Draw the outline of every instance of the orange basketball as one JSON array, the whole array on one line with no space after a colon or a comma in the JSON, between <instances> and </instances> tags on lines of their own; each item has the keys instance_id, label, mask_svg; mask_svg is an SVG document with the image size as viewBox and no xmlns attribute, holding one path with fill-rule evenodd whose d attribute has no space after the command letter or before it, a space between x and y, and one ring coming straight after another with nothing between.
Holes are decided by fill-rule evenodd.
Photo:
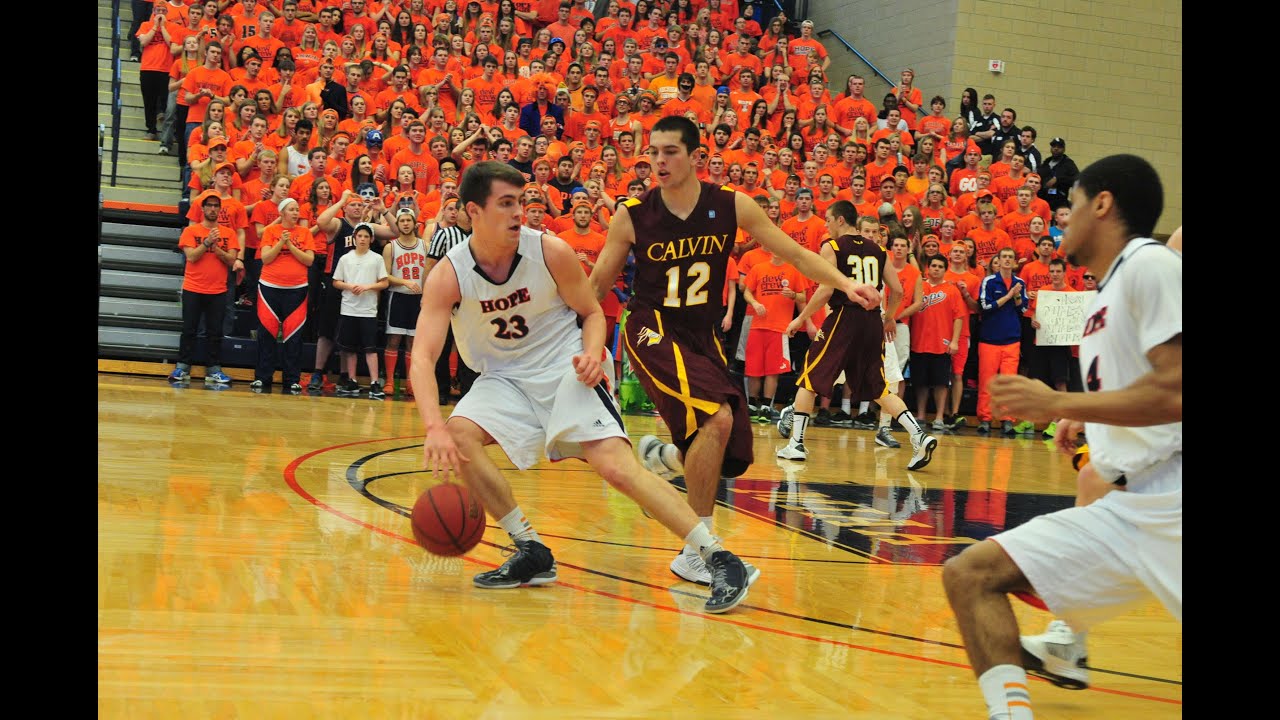
<instances>
[{"instance_id":1,"label":"orange basketball","mask_svg":"<svg viewBox=\"0 0 1280 720\"><path fill-rule=\"evenodd\" d=\"M479 543L486 528L485 510L464 485L452 483L444 483L432 487L420 495L413 508L411 519L413 534L419 544L434 555L443 556L459 556L469 551Z\"/></svg>"}]
</instances>

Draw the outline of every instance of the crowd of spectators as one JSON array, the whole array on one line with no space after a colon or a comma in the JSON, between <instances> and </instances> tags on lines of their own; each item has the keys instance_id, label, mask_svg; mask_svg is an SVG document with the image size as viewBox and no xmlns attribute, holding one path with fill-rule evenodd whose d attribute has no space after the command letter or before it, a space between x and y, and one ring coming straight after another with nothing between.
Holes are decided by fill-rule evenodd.
<instances>
[{"instance_id":1,"label":"crowd of spectators","mask_svg":"<svg viewBox=\"0 0 1280 720\"><path fill-rule=\"evenodd\" d=\"M262 268L261 240L291 198L313 243L308 313L318 312L317 290L330 286L335 258L333 230L369 222L376 230L375 251L396 236L395 211L411 208L420 233L467 225L465 215L451 204L462 170L481 159L508 162L526 175L526 224L560 235L574 245L588 273L617 202L655 187L646 138L658 118L681 113L699 123L704 141L696 160L701 178L747 192L799 243L816 251L824 238L826 209L842 198L879 222L880 237L906 290L895 340L903 370L910 366L912 318L945 293L924 293L932 256L947 259L946 282L959 289L965 312L964 343L943 421L955 428L964 386L997 372L1037 373L1053 385L1080 385L1058 355L1041 358L1035 343L1035 298L1040 288L1090 289L1088 269L1065 265L1056 250L1071 210L1067 196L1077 171L1060 136L1041 149L1038 130L992 95L965 88L957 104L917 86L910 67L879 101L864 96L864 77L829 78L831 60L808 19L797 24L782 15L764 16L765 6L744 0L416 0L383 3L361 0L134 0L133 59L139 61L148 140L156 141L158 154L176 157L183 188L182 212L196 225L206 221L196 198L219 197L218 220L239 245L228 265L227 307L256 305ZM736 312L727 324L731 341L755 309L741 298L752 266L769 257L748 237L738 238ZM996 301L982 295L990 279L1008 269L1007 294L1018 284L1017 323L982 323ZM977 345L1017 346L1018 353L982 351L994 368L967 359L969 337ZM616 303L607 298L606 311L616 321L627 297L626 278L620 278ZM993 418L979 401L979 423L1001 422L1010 435L1016 419ZM843 409L816 424L852 423ZM1006 248L1014 257L1007 269L1000 257Z\"/></svg>"}]
</instances>

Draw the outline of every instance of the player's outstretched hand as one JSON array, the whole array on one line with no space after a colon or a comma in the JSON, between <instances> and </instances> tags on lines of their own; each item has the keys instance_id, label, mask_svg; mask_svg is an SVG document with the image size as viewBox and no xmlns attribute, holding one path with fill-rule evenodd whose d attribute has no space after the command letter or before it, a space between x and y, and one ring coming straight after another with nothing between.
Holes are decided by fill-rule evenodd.
<instances>
[{"instance_id":1,"label":"player's outstretched hand","mask_svg":"<svg viewBox=\"0 0 1280 720\"><path fill-rule=\"evenodd\" d=\"M987 385L996 412L1002 415L1011 416L1034 422L1053 420L1057 417L1053 408L1055 391L1042 382L1019 375L996 375Z\"/></svg>"},{"instance_id":2,"label":"player's outstretched hand","mask_svg":"<svg viewBox=\"0 0 1280 720\"><path fill-rule=\"evenodd\" d=\"M584 352L573 356L572 363L578 380L588 387L594 387L605 378L600 359Z\"/></svg>"},{"instance_id":3,"label":"player's outstretched hand","mask_svg":"<svg viewBox=\"0 0 1280 720\"><path fill-rule=\"evenodd\" d=\"M867 284L855 284L845 293L849 298L866 309L871 309L881 305L881 294L874 286Z\"/></svg>"},{"instance_id":4,"label":"player's outstretched hand","mask_svg":"<svg viewBox=\"0 0 1280 720\"><path fill-rule=\"evenodd\" d=\"M424 444L424 467L432 472L433 477L442 477L446 480L452 474L455 478L460 478L459 472L462 464L471 461L457 447L451 435L442 425L437 431L428 431Z\"/></svg>"}]
</instances>

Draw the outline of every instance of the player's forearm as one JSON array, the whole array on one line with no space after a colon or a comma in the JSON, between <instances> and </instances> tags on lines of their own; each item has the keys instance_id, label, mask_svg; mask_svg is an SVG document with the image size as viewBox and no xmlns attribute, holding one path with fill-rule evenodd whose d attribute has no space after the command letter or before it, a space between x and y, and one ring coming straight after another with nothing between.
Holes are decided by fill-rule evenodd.
<instances>
[{"instance_id":1,"label":"player's forearm","mask_svg":"<svg viewBox=\"0 0 1280 720\"><path fill-rule=\"evenodd\" d=\"M604 343L606 324L603 312L597 306L596 310L583 318L582 337L584 352L591 357L602 357Z\"/></svg>"},{"instance_id":2,"label":"player's forearm","mask_svg":"<svg viewBox=\"0 0 1280 720\"><path fill-rule=\"evenodd\" d=\"M443 430L445 422L438 403L439 390L434 371L441 349L443 338L430 339L424 335L424 324L420 318L413 344L413 351L418 360L410 364L409 373L417 398L416 404L425 429L429 433Z\"/></svg>"},{"instance_id":3,"label":"player's forearm","mask_svg":"<svg viewBox=\"0 0 1280 720\"><path fill-rule=\"evenodd\" d=\"M1136 427L1182 422L1182 374L1179 368L1147 373L1128 387L1120 390L1085 393L1055 392L1053 402L1054 414L1071 419L1119 426Z\"/></svg>"},{"instance_id":4,"label":"player's forearm","mask_svg":"<svg viewBox=\"0 0 1280 720\"><path fill-rule=\"evenodd\" d=\"M821 284L832 287L843 285L846 278L834 265L824 260L817 254L793 242L783 244L778 253L787 261L797 268L804 276L817 281ZM773 228L779 234L785 236L780 229Z\"/></svg>"},{"instance_id":5,"label":"player's forearm","mask_svg":"<svg viewBox=\"0 0 1280 720\"><path fill-rule=\"evenodd\" d=\"M802 322L807 320L815 314L819 308L823 307L829 300L833 291L831 287L824 285L820 285L808 302L799 313L798 317Z\"/></svg>"}]
</instances>

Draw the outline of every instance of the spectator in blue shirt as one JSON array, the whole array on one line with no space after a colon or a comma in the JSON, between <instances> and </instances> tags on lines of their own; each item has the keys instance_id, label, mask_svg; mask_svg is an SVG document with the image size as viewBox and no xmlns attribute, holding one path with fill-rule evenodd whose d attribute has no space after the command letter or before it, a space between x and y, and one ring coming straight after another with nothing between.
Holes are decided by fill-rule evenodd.
<instances>
[{"instance_id":1,"label":"spectator in blue shirt","mask_svg":"<svg viewBox=\"0 0 1280 720\"><path fill-rule=\"evenodd\" d=\"M997 271L983 281L980 292L981 323L979 327L979 366L977 414L979 419L978 434L990 434L992 415L988 383L996 374L1017 374L1020 357L1021 327L1020 316L1029 303L1024 282L1012 272L1017 263L1015 250L1005 247L998 252L996 263ZM1005 417L1002 423L1002 433L1007 436L1015 435L1013 417Z\"/></svg>"}]
</instances>

